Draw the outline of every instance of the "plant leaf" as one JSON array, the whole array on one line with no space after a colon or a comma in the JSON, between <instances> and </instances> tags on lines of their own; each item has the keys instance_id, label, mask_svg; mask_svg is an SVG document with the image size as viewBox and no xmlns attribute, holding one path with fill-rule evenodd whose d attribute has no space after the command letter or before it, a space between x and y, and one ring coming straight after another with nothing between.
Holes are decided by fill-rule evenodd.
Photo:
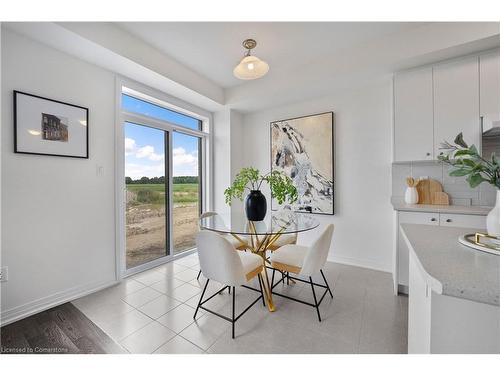
<instances>
[{"instance_id":1,"label":"plant leaf","mask_svg":"<svg viewBox=\"0 0 500 375\"><path fill-rule=\"evenodd\" d=\"M464 148L468 148L468 146L466 142L465 142L463 138L463 134L461 131L456 137L454 141L455 144Z\"/></svg>"},{"instance_id":2,"label":"plant leaf","mask_svg":"<svg viewBox=\"0 0 500 375\"><path fill-rule=\"evenodd\" d=\"M449 172L449 174L450 176L459 177L465 176L471 173L472 171L471 169L461 168L459 169L454 169Z\"/></svg>"},{"instance_id":3,"label":"plant leaf","mask_svg":"<svg viewBox=\"0 0 500 375\"><path fill-rule=\"evenodd\" d=\"M487 181L478 173L474 174L472 174L468 176L466 180L468 181L471 188L475 188L476 187L484 181Z\"/></svg>"}]
</instances>

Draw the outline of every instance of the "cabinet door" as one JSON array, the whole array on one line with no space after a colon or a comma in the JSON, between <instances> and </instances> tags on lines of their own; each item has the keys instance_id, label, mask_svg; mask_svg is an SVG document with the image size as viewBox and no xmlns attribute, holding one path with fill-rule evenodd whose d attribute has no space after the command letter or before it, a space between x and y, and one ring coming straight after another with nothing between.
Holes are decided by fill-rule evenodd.
<instances>
[{"instance_id":1,"label":"cabinet door","mask_svg":"<svg viewBox=\"0 0 500 375\"><path fill-rule=\"evenodd\" d=\"M469 145L474 144L480 151L480 138L481 134L479 110L479 84L478 57L473 57L438 65L433 68L434 86L434 131L435 153L436 157L443 151L439 149L443 141L452 142L458 133L462 132L465 140Z\"/></svg>"},{"instance_id":2,"label":"cabinet door","mask_svg":"<svg viewBox=\"0 0 500 375\"><path fill-rule=\"evenodd\" d=\"M398 237L397 266L398 268L398 284L403 287L408 287L408 278L409 273L408 269L409 265L409 251L405 241L401 233L401 229L399 226ZM398 226L401 224L416 224L439 225L439 214L435 213L405 212L398 212Z\"/></svg>"},{"instance_id":3,"label":"cabinet door","mask_svg":"<svg viewBox=\"0 0 500 375\"><path fill-rule=\"evenodd\" d=\"M394 161L408 161L429 160L433 160L433 117L432 86L432 68L426 68L397 74L394 79L394 119L395 123L394 132Z\"/></svg>"},{"instance_id":4,"label":"cabinet door","mask_svg":"<svg viewBox=\"0 0 500 375\"><path fill-rule=\"evenodd\" d=\"M489 54L481 55L479 59L480 75L480 114L483 119L483 126L486 129L491 121L500 121L500 52Z\"/></svg>"},{"instance_id":5,"label":"cabinet door","mask_svg":"<svg viewBox=\"0 0 500 375\"><path fill-rule=\"evenodd\" d=\"M410 275L409 290L408 313L408 354L426 354L430 353L431 347L431 292L413 255L410 255Z\"/></svg>"},{"instance_id":6,"label":"cabinet door","mask_svg":"<svg viewBox=\"0 0 500 375\"><path fill-rule=\"evenodd\" d=\"M459 227L481 229L486 229L486 216L474 215L452 214L440 214L440 225L442 226Z\"/></svg>"}]
</instances>

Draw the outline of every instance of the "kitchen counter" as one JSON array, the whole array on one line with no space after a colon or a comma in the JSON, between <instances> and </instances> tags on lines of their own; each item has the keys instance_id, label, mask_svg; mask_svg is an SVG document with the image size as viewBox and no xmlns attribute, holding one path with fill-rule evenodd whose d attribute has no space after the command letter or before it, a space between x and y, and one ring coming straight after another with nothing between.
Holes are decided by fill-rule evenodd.
<instances>
[{"instance_id":1,"label":"kitchen counter","mask_svg":"<svg viewBox=\"0 0 500 375\"><path fill-rule=\"evenodd\" d=\"M427 282L434 292L444 295L492 305L500 307L500 255L494 255L466 247L458 242L458 237L466 233L473 233L478 230L465 228L443 227L415 224L401 224L403 236L421 271L427 277Z\"/></svg>"},{"instance_id":2,"label":"kitchen counter","mask_svg":"<svg viewBox=\"0 0 500 375\"><path fill-rule=\"evenodd\" d=\"M479 215L487 215L492 208L488 206L468 206L446 205L433 205L419 204L409 205L405 203L399 203L393 201L392 203L394 210L398 211L421 212L439 213L456 214Z\"/></svg>"}]
</instances>

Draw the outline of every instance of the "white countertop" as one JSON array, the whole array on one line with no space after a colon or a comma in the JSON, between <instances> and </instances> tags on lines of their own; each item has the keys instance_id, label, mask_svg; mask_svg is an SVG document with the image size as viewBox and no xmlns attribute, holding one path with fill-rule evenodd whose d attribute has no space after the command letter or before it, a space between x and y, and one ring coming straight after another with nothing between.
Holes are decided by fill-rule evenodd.
<instances>
[{"instance_id":1,"label":"white countertop","mask_svg":"<svg viewBox=\"0 0 500 375\"><path fill-rule=\"evenodd\" d=\"M426 212L437 213L460 214L477 215L487 215L492 208L488 206L468 206L446 205L431 205L421 204L407 205L409 204L394 202L393 200L392 204L395 211L401 211Z\"/></svg>"},{"instance_id":2,"label":"white countertop","mask_svg":"<svg viewBox=\"0 0 500 375\"><path fill-rule=\"evenodd\" d=\"M458 242L458 236L468 233L476 233L477 229L445 227L415 224L401 224L402 231L410 251L415 256L420 267L428 279L428 283L436 293L483 303L500 306L500 255L496 255L469 248Z\"/></svg>"}]
</instances>

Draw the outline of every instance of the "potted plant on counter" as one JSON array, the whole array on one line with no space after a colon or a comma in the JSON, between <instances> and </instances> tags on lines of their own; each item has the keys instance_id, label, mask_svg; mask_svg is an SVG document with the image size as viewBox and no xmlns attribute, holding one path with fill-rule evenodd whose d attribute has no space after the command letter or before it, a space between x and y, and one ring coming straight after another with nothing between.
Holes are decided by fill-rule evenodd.
<instances>
[{"instance_id":1,"label":"potted plant on counter","mask_svg":"<svg viewBox=\"0 0 500 375\"><path fill-rule=\"evenodd\" d=\"M253 221L259 221L264 219L267 211L267 202L265 197L260 190L263 182L267 182L270 188L273 197L280 205L287 201L291 203L296 201L298 197L296 188L293 184L291 179L282 172L277 171L273 171L265 175L261 175L259 170L251 167L242 168L236 176L231 186L227 188L224 192L226 202L229 206L234 198L242 199L246 188L249 192L245 201L245 210L248 220Z\"/></svg>"},{"instance_id":2,"label":"potted plant on counter","mask_svg":"<svg viewBox=\"0 0 500 375\"><path fill-rule=\"evenodd\" d=\"M449 175L457 177L464 176L472 189L484 182L486 182L497 188L496 202L495 207L491 210L487 216L487 231L490 236L500 237L500 160L493 152L489 160L482 157L474 145L468 146L463 138L463 134L461 133L456 136L453 145L447 142L441 143L441 149L444 150L437 158L441 161L452 166Z\"/></svg>"}]
</instances>

